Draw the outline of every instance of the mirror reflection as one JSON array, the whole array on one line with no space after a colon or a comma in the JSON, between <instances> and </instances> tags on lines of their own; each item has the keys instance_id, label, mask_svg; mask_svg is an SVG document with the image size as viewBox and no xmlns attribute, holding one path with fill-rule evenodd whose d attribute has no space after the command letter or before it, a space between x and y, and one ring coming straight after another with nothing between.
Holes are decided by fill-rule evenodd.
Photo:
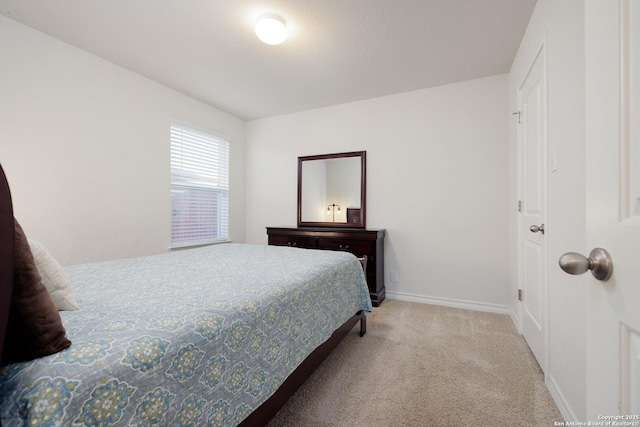
<instances>
[{"instance_id":1,"label":"mirror reflection","mask_svg":"<svg viewBox=\"0 0 640 427\"><path fill-rule=\"evenodd\" d=\"M314 225L364 227L363 221L364 215L363 209L364 197L364 152L349 153L303 157L299 158L299 225Z\"/></svg>"}]
</instances>

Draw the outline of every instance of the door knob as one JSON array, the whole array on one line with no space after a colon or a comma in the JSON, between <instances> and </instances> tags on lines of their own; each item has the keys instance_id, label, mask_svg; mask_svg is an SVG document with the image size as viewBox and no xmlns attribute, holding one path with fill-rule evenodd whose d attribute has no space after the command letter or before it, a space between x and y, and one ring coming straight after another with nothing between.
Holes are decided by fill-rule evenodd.
<instances>
[{"instance_id":1,"label":"door knob","mask_svg":"<svg viewBox=\"0 0 640 427\"><path fill-rule=\"evenodd\" d=\"M569 252L562 255L559 260L559 264L562 270L570 274L577 275L585 273L587 270L591 270L592 274L597 280L606 281L611 277L613 269L613 264L610 254L605 249L599 248L594 248L591 252L588 258L581 254L574 252Z\"/></svg>"},{"instance_id":2,"label":"door knob","mask_svg":"<svg viewBox=\"0 0 640 427\"><path fill-rule=\"evenodd\" d=\"M533 233L541 232L539 233L543 234L545 233L544 224L539 225L541 226L533 225L530 227L530 231Z\"/></svg>"}]
</instances>

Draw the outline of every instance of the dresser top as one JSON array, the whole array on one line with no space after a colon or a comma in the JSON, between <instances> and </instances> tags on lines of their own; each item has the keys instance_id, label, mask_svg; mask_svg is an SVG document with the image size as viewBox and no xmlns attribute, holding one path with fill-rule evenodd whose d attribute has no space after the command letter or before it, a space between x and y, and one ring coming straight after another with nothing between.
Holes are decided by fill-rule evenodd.
<instances>
[{"instance_id":1,"label":"dresser top","mask_svg":"<svg viewBox=\"0 0 640 427\"><path fill-rule=\"evenodd\" d=\"M378 238L384 237L386 229L364 229L360 228L332 227L266 227L267 231L267 234L280 234L299 235L323 237L353 237L367 236L370 238L374 236Z\"/></svg>"}]
</instances>

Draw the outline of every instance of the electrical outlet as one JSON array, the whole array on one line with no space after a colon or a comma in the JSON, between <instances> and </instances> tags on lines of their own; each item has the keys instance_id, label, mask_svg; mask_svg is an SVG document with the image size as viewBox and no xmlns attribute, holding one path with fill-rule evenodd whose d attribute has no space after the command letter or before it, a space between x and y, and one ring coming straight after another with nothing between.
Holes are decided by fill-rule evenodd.
<instances>
[{"instance_id":1,"label":"electrical outlet","mask_svg":"<svg viewBox=\"0 0 640 427\"><path fill-rule=\"evenodd\" d=\"M397 282L398 280L398 272L393 270L391 270L390 273L390 281L393 282Z\"/></svg>"}]
</instances>

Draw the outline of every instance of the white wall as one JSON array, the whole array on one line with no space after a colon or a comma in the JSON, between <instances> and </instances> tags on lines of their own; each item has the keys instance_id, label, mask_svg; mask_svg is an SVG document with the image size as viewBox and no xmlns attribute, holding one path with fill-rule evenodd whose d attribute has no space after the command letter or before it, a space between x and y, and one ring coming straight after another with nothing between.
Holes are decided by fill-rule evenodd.
<instances>
[{"instance_id":1,"label":"white wall","mask_svg":"<svg viewBox=\"0 0 640 427\"><path fill-rule=\"evenodd\" d=\"M359 208L361 195L361 177L360 158L352 158L333 159L327 160L327 204L337 204L339 209L335 209L334 215L325 215L325 222L331 218L334 222L347 223L347 216L346 212L348 207ZM356 162L356 167L353 166Z\"/></svg>"},{"instance_id":2,"label":"white wall","mask_svg":"<svg viewBox=\"0 0 640 427\"><path fill-rule=\"evenodd\" d=\"M63 265L165 252L170 244L170 195L169 124L175 120L231 139L231 181L230 232L232 240L244 241L244 125L243 121L4 17L0 17L0 161L11 185L15 214L29 237L41 241Z\"/></svg>"},{"instance_id":3,"label":"white wall","mask_svg":"<svg viewBox=\"0 0 640 427\"><path fill-rule=\"evenodd\" d=\"M493 77L249 122L246 129L247 153L247 235L248 243L267 243L266 226L296 226L297 156L367 150L367 229L385 228L385 280L387 291L396 297L413 297L426 301L430 298L453 299L506 307L508 302L508 242L507 211L508 179L507 75ZM399 272L399 282L390 282L389 275L392 270Z\"/></svg>"},{"instance_id":4,"label":"white wall","mask_svg":"<svg viewBox=\"0 0 640 427\"><path fill-rule=\"evenodd\" d=\"M557 171L548 174L548 222L545 235L548 240L549 289L548 296L548 344L547 383L566 419L586 420L586 285L583 280L563 273L557 265L558 259L564 252L573 251L587 253L585 238L585 217L584 76L584 0L538 0L537 4L509 75L509 103L512 111L517 111L517 90L541 45L546 42L548 67L548 144L550 151L557 150ZM509 303L513 310L520 315L521 305L517 300L517 211L510 208L510 282L512 286ZM516 206L517 194L516 148L517 144L515 119L510 126L510 206Z\"/></svg>"},{"instance_id":5,"label":"white wall","mask_svg":"<svg viewBox=\"0 0 640 427\"><path fill-rule=\"evenodd\" d=\"M326 209L327 203L326 199L327 187L327 163L323 161L309 161L302 171L302 181L306 190L301 199L301 216L305 221L316 222L326 221Z\"/></svg>"}]
</instances>

